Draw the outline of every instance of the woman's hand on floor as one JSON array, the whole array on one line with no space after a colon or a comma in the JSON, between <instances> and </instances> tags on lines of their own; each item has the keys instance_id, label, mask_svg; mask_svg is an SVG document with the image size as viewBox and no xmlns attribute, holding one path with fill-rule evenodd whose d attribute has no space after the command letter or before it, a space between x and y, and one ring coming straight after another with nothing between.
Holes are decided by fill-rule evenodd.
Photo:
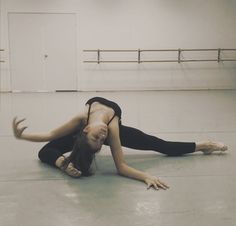
<instances>
[{"instance_id":1,"label":"woman's hand on floor","mask_svg":"<svg viewBox=\"0 0 236 226\"><path fill-rule=\"evenodd\" d=\"M159 190L159 188L160 188L165 190L169 188L169 186L168 186L159 179L158 178L154 176L151 176L145 179L145 183L147 184L147 189L151 189L149 188L154 187L154 189Z\"/></svg>"},{"instance_id":2,"label":"woman's hand on floor","mask_svg":"<svg viewBox=\"0 0 236 226\"><path fill-rule=\"evenodd\" d=\"M23 138L22 137L22 135L24 131L27 127L26 126L22 127L21 127L18 125L26 119L22 119L18 120L16 116L13 120L12 124L14 136L19 139Z\"/></svg>"}]
</instances>

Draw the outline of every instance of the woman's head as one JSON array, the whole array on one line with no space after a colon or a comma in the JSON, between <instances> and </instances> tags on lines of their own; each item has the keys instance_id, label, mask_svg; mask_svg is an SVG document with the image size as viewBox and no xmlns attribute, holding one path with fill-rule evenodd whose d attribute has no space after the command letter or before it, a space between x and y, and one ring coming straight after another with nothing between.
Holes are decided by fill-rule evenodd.
<instances>
[{"instance_id":1,"label":"woman's head","mask_svg":"<svg viewBox=\"0 0 236 226\"><path fill-rule=\"evenodd\" d=\"M107 135L107 126L102 124L96 124L88 125L87 126L85 122L82 122L79 126L79 131L76 136L76 137L72 151L70 155L67 159L66 164L69 164L69 162L72 162L77 169L81 171L83 176L88 176L92 174L91 166L93 161L95 157L95 153L99 151L100 150L105 139Z\"/></svg>"},{"instance_id":2,"label":"woman's head","mask_svg":"<svg viewBox=\"0 0 236 226\"><path fill-rule=\"evenodd\" d=\"M94 123L90 125L88 125L83 129L83 133L87 134L86 135L86 138L89 145L91 149L95 152L101 151L100 150L107 136L108 132L107 125L102 123Z\"/></svg>"}]
</instances>

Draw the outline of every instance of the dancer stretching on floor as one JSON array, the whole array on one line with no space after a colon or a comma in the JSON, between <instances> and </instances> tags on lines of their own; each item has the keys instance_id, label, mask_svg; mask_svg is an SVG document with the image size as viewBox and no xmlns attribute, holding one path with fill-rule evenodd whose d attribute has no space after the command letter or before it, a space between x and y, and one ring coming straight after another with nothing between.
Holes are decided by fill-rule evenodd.
<instances>
[{"instance_id":1,"label":"dancer stretching on floor","mask_svg":"<svg viewBox=\"0 0 236 226\"><path fill-rule=\"evenodd\" d=\"M95 97L88 100L85 108L83 112L79 114L63 125L47 133L39 134L30 134L23 132L27 128L19 125L25 119L19 120L14 117L13 124L13 130L16 138L35 142L49 142L39 151L38 155L41 161L53 166L56 166L70 176L77 178L81 176L88 176L92 174L91 169L91 165L95 155L101 149L103 144L110 146L111 151L118 173L123 176L139 180L145 182L148 188L153 186L156 190L160 188L165 189L169 188L166 184L156 177L128 166L125 161L123 155L122 146L129 148L141 150L151 150L171 156L177 156L201 151L205 154L210 154L214 151L226 151L228 147L223 144L218 142L201 142L197 143L191 142L172 142L163 140L154 136L149 135L137 129L122 125L121 120L121 109L117 104L109 100L99 97ZM71 152L68 157L63 156L67 152Z\"/></svg>"}]
</instances>

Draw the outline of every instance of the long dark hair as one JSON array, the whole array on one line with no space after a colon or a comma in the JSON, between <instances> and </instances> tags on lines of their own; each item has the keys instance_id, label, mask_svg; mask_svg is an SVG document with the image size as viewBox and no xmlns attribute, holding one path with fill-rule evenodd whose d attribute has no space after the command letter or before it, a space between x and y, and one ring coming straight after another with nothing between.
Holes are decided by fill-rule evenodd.
<instances>
[{"instance_id":1,"label":"long dark hair","mask_svg":"<svg viewBox=\"0 0 236 226\"><path fill-rule=\"evenodd\" d=\"M91 176L93 173L91 166L93 161L95 158L95 152L94 152L89 145L86 132L83 131L87 124L84 120L79 125L77 134L75 136L75 140L73 148L71 154L67 157L63 167L66 168L70 162L73 163L74 167L80 171L81 171L83 176Z\"/></svg>"}]
</instances>

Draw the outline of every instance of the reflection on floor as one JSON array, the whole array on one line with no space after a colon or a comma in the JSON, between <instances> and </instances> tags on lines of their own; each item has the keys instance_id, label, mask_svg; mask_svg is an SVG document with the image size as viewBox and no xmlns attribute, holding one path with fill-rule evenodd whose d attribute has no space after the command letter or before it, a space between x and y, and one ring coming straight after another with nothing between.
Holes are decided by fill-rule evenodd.
<instances>
[{"instance_id":1,"label":"reflection on floor","mask_svg":"<svg viewBox=\"0 0 236 226\"><path fill-rule=\"evenodd\" d=\"M235 152L236 148L236 91L174 91L144 92L104 92L96 93L92 92L78 93L37 93L0 94L0 154L0 226L39 226L44 225L53 226L76 225L89 226L132 225L191 226L223 226L234 226L236 221L236 156ZM230 147L227 154L218 153L208 156L197 154L180 157L169 157L149 151L144 152L124 149L127 161L131 166L158 176L171 187L168 191L162 191L146 190L145 183L118 176L108 148L104 147L97 157L97 167L95 176L79 179L71 179L59 171L40 162L37 158L37 151L44 144L27 142L14 139L11 130L11 121L14 116L25 117L29 132L38 132L47 131L58 126L79 112L82 108L86 100L93 96L102 96L113 100L119 103L123 111L122 123L138 128L167 140L192 141L206 140L210 139L222 141Z\"/></svg>"}]
</instances>

